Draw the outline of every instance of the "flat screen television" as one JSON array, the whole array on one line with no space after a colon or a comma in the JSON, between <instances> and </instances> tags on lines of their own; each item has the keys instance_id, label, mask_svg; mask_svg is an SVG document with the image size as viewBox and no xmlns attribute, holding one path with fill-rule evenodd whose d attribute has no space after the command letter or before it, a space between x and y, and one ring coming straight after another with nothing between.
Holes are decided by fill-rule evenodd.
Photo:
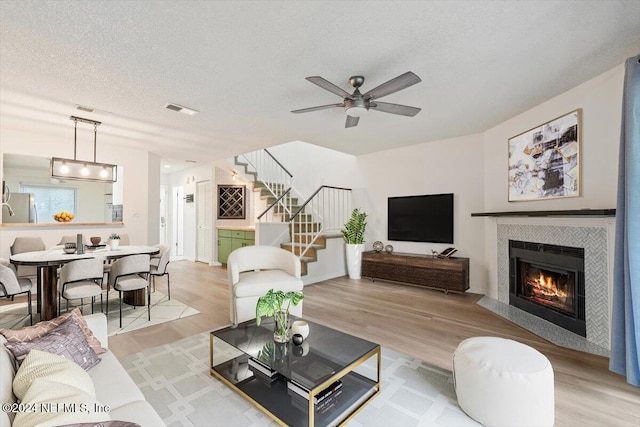
<instances>
[{"instance_id":1,"label":"flat screen television","mask_svg":"<svg viewBox=\"0 0 640 427\"><path fill-rule=\"evenodd\" d=\"M434 195L425 195L388 198L388 239L394 241L428 242L433 243L453 243L454 231L453 208L453 194L436 194Z\"/></svg>"}]
</instances>

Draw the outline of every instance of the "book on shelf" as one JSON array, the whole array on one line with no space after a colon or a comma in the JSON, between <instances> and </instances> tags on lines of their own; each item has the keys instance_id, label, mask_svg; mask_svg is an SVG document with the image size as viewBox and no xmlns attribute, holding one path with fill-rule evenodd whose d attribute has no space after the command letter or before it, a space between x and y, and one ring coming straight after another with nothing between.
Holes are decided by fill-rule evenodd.
<instances>
[{"instance_id":1,"label":"book on shelf","mask_svg":"<svg viewBox=\"0 0 640 427\"><path fill-rule=\"evenodd\" d=\"M257 360L253 358L248 358L248 364L250 368L253 372L257 371L269 377L273 377L278 375L278 372L272 369L264 363Z\"/></svg>"},{"instance_id":2,"label":"book on shelf","mask_svg":"<svg viewBox=\"0 0 640 427\"><path fill-rule=\"evenodd\" d=\"M321 415L328 411L328 410L336 405L338 401L337 397L342 393L342 389L338 389L328 397L319 403L314 406L316 415ZM309 401L298 394L288 389L292 405L302 411L307 412L309 407Z\"/></svg>"},{"instance_id":3,"label":"book on shelf","mask_svg":"<svg viewBox=\"0 0 640 427\"><path fill-rule=\"evenodd\" d=\"M335 370L331 367L319 361L315 360L305 366L297 367L291 371L291 379L300 385L308 389L312 389L317 384L327 379L331 376L335 374Z\"/></svg>"},{"instance_id":4,"label":"book on shelf","mask_svg":"<svg viewBox=\"0 0 640 427\"><path fill-rule=\"evenodd\" d=\"M342 388L342 380L337 380L326 388L318 393L314 397L314 404L319 404L328 398L333 394ZM302 385L298 384L292 380L287 381L287 387L289 391L294 393L304 398L308 403L310 390Z\"/></svg>"}]
</instances>

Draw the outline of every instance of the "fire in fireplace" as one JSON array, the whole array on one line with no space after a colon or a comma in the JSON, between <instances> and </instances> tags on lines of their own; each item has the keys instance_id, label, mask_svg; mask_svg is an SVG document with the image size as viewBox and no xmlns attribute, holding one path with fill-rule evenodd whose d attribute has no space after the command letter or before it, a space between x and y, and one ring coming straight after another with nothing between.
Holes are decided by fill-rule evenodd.
<instances>
[{"instance_id":1,"label":"fire in fireplace","mask_svg":"<svg viewBox=\"0 0 640 427\"><path fill-rule=\"evenodd\" d=\"M519 268L521 272L521 288L517 291L522 297L532 302L571 316L575 314L574 302L575 286L575 273L564 271L552 271L546 268L524 261L520 261Z\"/></svg>"},{"instance_id":2,"label":"fire in fireplace","mask_svg":"<svg viewBox=\"0 0 640 427\"><path fill-rule=\"evenodd\" d=\"M509 241L510 267L510 304L556 324L582 336L586 336L584 279L584 249L519 241Z\"/></svg>"}]
</instances>

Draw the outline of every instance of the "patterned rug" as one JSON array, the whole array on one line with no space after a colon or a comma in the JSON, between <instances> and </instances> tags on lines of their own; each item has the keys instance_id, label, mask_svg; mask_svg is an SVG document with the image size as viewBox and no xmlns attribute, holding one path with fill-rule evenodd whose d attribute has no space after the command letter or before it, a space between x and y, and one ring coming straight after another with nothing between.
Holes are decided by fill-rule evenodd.
<instances>
[{"instance_id":1,"label":"patterned rug","mask_svg":"<svg viewBox=\"0 0 640 427\"><path fill-rule=\"evenodd\" d=\"M119 313L118 292L109 292L108 335L115 335L159 324L200 313L199 311L173 298L169 300L163 292L156 291L151 294L151 321L148 322L147 307L135 307L123 304L122 309L122 328L119 327ZM0 328L17 329L29 325L28 307L26 302L0 306ZM91 314L89 299L84 299L87 303L82 308L84 314ZM39 316L36 312L35 300L32 304L34 316L34 323L38 322ZM99 297L94 307L95 313L100 311ZM106 290L104 294L103 310L106 310ZM71 300L69 307L74 307L74 303L80 300ZM63 311L67 308L64 299L62 305Z\"/></svg>"},{"instance_id":2,"label":"patterned rug","mask_svg":"<svg viewBox=\"0 0 640 427\"><path fill-rule=\"evenodd\" d=\"M209 374L209 333L203 333L173 343L154 348L123 358L121 363L168 426L235 426L251 427L274 426L278 425L250 403L221 382ZM452 426L459 427L480 425L464 414L457 404L451 372L427 364L420 360L382 348L382 392L367 405L348 425L352 427L371 427ZM214 360L216 364L236 356L239 351L216 339ZM375 378L375 360L370 360L356 370L362 374Z\"/></svg>"}]
</instances>

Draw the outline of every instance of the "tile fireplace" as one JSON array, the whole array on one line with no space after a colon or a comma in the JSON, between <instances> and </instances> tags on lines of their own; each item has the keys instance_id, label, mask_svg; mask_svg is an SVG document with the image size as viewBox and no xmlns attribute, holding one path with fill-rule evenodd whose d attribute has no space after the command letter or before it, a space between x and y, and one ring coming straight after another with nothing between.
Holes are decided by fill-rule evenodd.
<instances>
[{"instance_id":1,"label":"tile fireplace","mask_svg":"<svg viewBox=\"0 0 640 427\"><path fill-rule=\"evenodd\" d=\"M497 299L487 297L487 307L527 329L557 344L597 354L608 354L609 344L611 267L613 259L614 218L505 218L495 219L497 270ZM585 323L585 327L580 325L577 332L512 304L515 265L510 253L510 241L517 242L529 242L532 246L516 248L527 252L514 254L523 261L531 261L527 271L530 285L537 277L539 285L541 272L546 287L548 280L559 282L555 284L558 290L550 291L540 285L528 290L521 290L519 300L545 309L552 317L571 318L571 323ZM562 246L561 255L569 265L561 268L548 261L547 257L555 257ZM571 304L562 293L573 293ZM576 290L567 290L572 281L576 286Z\"/></svg>"}]
</instances>

